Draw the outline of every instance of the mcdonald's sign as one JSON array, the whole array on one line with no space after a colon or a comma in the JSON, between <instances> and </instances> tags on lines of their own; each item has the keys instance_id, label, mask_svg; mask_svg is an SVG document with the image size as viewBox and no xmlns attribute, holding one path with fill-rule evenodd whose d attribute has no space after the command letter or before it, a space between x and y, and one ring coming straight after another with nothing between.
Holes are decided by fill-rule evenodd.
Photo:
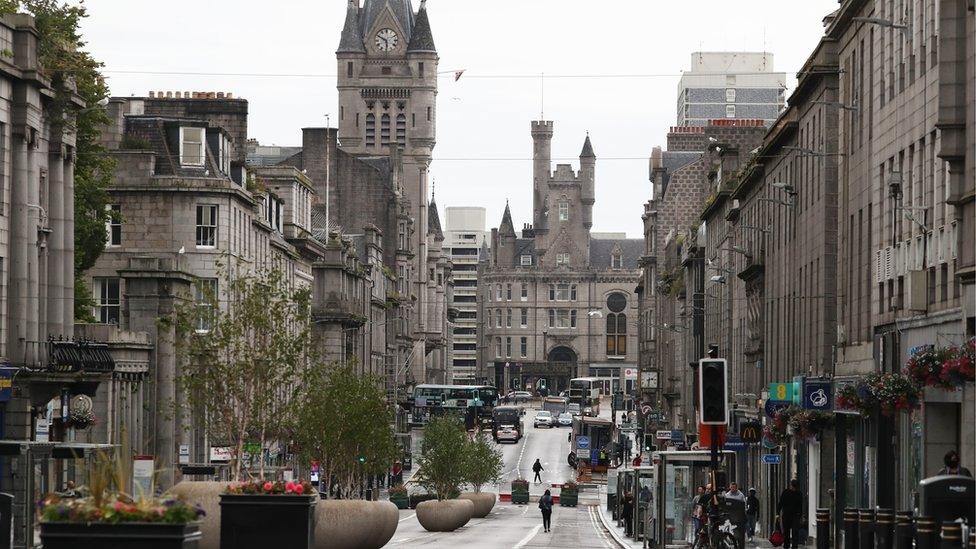
<instances>
[{"instance_id":1,"label":"mcdonald's sign","mask_svg":"<svg viewBox=\"0 0 976 549\"><path fill-rule=\"evenodd\" d=\"M761 424L757 422L745 422L740 425L740 439L743 443L750 444L754 444L758 443L762 440L763 432Z\"/></svg>"}]
</instances>

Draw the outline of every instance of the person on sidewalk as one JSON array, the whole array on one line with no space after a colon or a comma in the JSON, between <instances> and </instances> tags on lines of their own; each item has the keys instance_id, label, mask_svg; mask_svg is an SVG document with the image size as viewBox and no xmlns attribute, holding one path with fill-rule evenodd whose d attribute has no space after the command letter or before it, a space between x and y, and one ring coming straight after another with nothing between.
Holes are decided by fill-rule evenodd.
<instances>
[{"instance_id":1,"label":"person on sidewalk","mask_svg":"<svg viewBox=\"0 0 976 549\"><path fill-rule=\"evenodd\" d=\"M960 456L956 450L951 450L944 456L944 461L945 467L939 471L938 475L957 475L971 477L974 475L966 468L960 466Z\"/></svg>"},{"instance_id":2,"label":"person on sidewalk","mask_svg":"<svg viewBox=\"0 0 976 549\"><path fill-rule=\"evenodd\" d=\"M539 501L539 507L542 513L544 532L551 532L551 519L553 504L553 502L550 490L547 489Z\"/></svg>"},{"instance_id":3,"label":"person on sidewalk","mask_svg":"<svg viewBox=\"0 0 976 549\"><path fill-rule=\"evenodd\" d=\"M535 474L534 478L534 482L539 483L543 482L540 474L544 469L538 457L532 467L532 469Z\"/></svg>"},{"instance_id":4,"label":"person on sidewalk","mask_svg":"<svg viewBox=\"0 0 976 549\"><path fill-rule=\"evenodd\" d=\"M625 492L623 501L622 510L623 518L625 522L625 532L628 537L632 536L633 506L633 498L629 492Z\"/></svg>"},{"instance_id":5,"label":"person on sidewalk","mask_svg":"<svg viewBox=\"0 0 976 549\"><path fill-rule=\"evenodd\" d=\"M756 526L760 510L760 503L757 495L757 490L754 488L749 488L749 495L746 501L746 508L747 530L748 541L752 542L755 536Z\"/></svg>"},{"instance_id":6,"label":"person on sidewalk","mask_svg":"<svg viewBox=\"0 0 976 549\"><path fill-rule=\"evenodd\" d=\"M740 491L736 482L731 482L729 489L724 495L725 498L740 501L747 504L747 498L745 494Z\"/></svg>"},{"instance_id":7,"label":"person on sidewalk","mask_svg":"<svg viewBox=\"0 0 976 549\"><path fill-rule=\"evenodd\" d=\"M692 511L693 533L694 538L697 539L698 532L700 531L702 525L703 509L700 500L705 493L705 486L698 486L695 497L692 500Z\"/></svg>"},{"instance_id":8,"label":"person on sidewalk","mask_svg":"<svg viewBox=\"0 0 976 549\"><path fill-rule=\"evenodd\" d=\"M801 524L803 511L803 495L799 488L799 481L795 479L790 481L789 486L780 496L777 506L777 512L780 518L783 532L785 538L783 548L786 549L797 549L806 541L799 539L799 532Z\"/></svg>"}]
</instances>

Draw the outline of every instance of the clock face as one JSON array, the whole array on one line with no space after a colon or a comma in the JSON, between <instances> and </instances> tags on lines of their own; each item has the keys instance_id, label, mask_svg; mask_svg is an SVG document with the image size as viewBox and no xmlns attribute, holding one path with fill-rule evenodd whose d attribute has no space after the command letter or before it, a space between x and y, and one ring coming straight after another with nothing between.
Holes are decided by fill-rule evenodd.
<instances>
[{"instance_id":1,"label":"clock face","mask_svg":"<svg viewBox=\"0 0 976 549\"><path fill-rule=\"evenodd\" d=\"M398 39L396 32L391 29L387 28L378 32L375 42L377 48L381 51L388 52L392 51L397 47Z\"/></svg>"}]
</instances>

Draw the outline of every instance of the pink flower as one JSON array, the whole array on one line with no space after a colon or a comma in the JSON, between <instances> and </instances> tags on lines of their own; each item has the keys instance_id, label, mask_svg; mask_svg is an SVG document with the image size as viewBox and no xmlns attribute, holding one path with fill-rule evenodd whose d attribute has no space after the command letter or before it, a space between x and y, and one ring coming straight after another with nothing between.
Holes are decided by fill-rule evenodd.
<instances>
[{"instance_id":1,"label":"pink flower","mask_svg":"<svg viewBox=\"0 0 976 549\"><path fill-rule=\"evenodd\" d=\"M264 491L269 492L271 492L273 488L273 483L269 481L264 483L263 487Z\"/></svg>"},{"instance_id":2,"label":"pink flower","mask_svg":"<svg viewBox=\"0 0 976 549\"><path fill-rule=\"evenodd\" d=\"M294 493L298 495L302 495L304 492L304 486L301 484L296 484L294 487Z\"/></svg>"},{"instance_id":3,"label":"pink flower","mask_svg":"<svg viewBox=\"0 0 976 549\"><path fill-rule=\"evenodd\" d=\"M288 482L286 485L285 489L286 493L292 493L295 491L295 487L296 485L292 482Z\"/></svg>"},{"instance_id":4,"label":"pink flower","mask_svg":"<svg viewBox=\"0 0 976 549\"><path fill-rule=\"evenodd\" d=\"M122 511L123 510L125 506L122 502L118 501L116 501L113 505L114 510L118 511Z\"/></svg>"}]
</instances>

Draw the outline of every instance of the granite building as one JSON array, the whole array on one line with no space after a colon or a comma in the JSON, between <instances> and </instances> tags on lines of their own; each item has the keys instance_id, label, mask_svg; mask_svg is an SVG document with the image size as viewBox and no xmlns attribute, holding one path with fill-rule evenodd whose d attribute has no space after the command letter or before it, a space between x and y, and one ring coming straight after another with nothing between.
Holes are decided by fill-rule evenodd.
<instances>
[{"instance_id":1,"label":"granite building","mask_svg":"<svg viewBox=\"0 0 976 549\"><path fill-rule=\"evenodd\" d=\"M531 125L534 145L533 222L517 233L508 205L499 228L492 229L490 257L482 266L480 282L481 334L484 375L499 387L556 391L567 390L570 378L588 376L615 378L622 390L633 386L634 379L627 379L627 373L637 371L636 326L637 301L634 290L639 278L638 264L644 243L638 239L598 239L592 237L592 208L595 202L596 156L588 135L584 143L578 171L568 164L551 165L551 148L555 125L550 121L535 121Z\"/></svg>"}]
</instances>

